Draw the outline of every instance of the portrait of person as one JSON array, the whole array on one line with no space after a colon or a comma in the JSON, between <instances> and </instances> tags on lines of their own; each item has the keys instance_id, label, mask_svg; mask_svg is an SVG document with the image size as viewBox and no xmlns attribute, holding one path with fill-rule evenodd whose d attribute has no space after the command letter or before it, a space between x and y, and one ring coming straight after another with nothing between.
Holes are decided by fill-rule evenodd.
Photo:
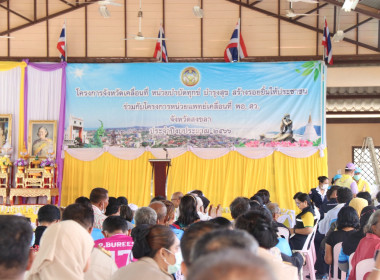
<instances>
[{"instance_id":1,"label":"portrait of person","mask_svg":"<svg viewBox=\"0 0 380 280\"><path fill-rule=\"evenodd\" d=\"M30 150L31 148L30 155L33 156L43 157L48 157L50 152L55 154L56 134L56 121L30 121L29 126L29 140L28 146Z\"/></svg>"},{"instance_id":2,"label":"portrait of person","mask_svg":"<svg viewBox=\"0 0 380 280\"><path fill-rule=\"evenodd\" d=\"M12 116L10 115L0 115L0 149L4 146L7 141L8 141L9 145L11 145L11 134Z\"/></svg>"}]
</instances>

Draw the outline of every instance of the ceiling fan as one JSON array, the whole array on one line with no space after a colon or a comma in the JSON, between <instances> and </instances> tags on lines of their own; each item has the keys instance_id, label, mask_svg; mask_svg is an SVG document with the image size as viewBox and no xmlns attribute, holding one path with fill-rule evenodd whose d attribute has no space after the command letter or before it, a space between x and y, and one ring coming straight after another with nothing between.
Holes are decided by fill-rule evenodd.
<instances>
[{"instance_id":1,"label":"ceiling fan","mask_svg":"<svg viewBox=\"0 0 380 280\"><path fill-rule=\"evenodd\" d=\"M293 7L292 8L293 3L294 2L290 1L290 9L286 11L286 16L290 18L293 18L299 16L316 16L319 14L301 14L295 13ZM297 1L299 0L295 0Z\"/></svg>"},{"instance_id":2,"label":"ceiling fan","mask_svg":"<svg viewBox=\"0 0 380 280\"><path fill-rule=\"evenodd\" d=\"M0 38L8 39L12 39L16 37L8 36L0 36Z\"/></svg>"},{"instance_id":3,"label":"ceiling fan","mask_svg":"<svg viewBox=\"0 0 380 280\"><path fill-rule=\"evenodd\" d=\"M345 35L344 31L340 29L340 10L342 9L338 9L337 13L338 23L338 29L334 35L332 39L335 42L339 42L343 40L345 36Z\"/></svg>"},{"instance_id":4,"label":"ceiling fan","mask_svg":"<svg viewBox=\"0 0 380 280\"><path fill-rule=\"evenodd\" d=\"M110 17L110 13L107 8L108 5L118 6L122 6L123 5L119 3L114 0L100 0L89 2L91 1L76 1L73 3L66 0L65 2L69 4L83 4L88 3L86 4L98 2L99 8L99 12L104 18L108 18Z\"/></svg>"},{"instance_id":5,"label":"ceiling fan","mask_svg":"<svg viewBox=\"0 0 380 280\"><path fill-rule=\"evenodd\" d=\"M143 15L142 6L142 2L143 1L139 0L139 9L138 13L139 23L138 31L137 35L133 34L130 35L132 36L123 39L126 40L143 40L147 39L156 40L167 40L166 38L148 37L144 37L142 33L142 19Z\"/></svg>"}]
</instances>

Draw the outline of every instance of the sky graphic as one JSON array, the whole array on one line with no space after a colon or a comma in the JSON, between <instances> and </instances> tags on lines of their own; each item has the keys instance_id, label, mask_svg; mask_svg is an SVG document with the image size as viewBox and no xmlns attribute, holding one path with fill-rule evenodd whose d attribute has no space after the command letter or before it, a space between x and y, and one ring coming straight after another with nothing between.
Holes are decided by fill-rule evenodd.
<instances>
[{"instance_id":1,"label":"sky graphic","mask_svg":"<svg viewBox=\"0 0 380 280\"><path fill-rule=\"evenodd\" d=\"M188 124L194 127L203 127L231 129L231 136L253 138L263 134L279 131L282 118L289 113L295 130L306 125L310 115L314 126L321 126L323 131L324 122L322 113L324 109L324 95L321 74L315 79L314 72L306 75L302 66L306 62L281 62L279 63L139 63L117 64L68 64L67 71L66 125L67 127L69 114L83 119L86 129L99 127L99 120L103 121L105 128L118 128L138 126L156 127L166 125L174 125L170 121L170 115L183 116L208 117L212 118L212 123L194 123ZM256 104L261 108L257 110L207 111L127 111L123 108L124 103L133 104L144 101L153 104L203 104L206 100L209 104L218 101L222 104L232 101L233 107L237 104ZM129 90L133 87L137 90L142 90L147 87L151 90L161 89L166 90L182 88L186 90L201 88L202 95L190 98L188 96L160 97L149 96L145 97L77 97L78 89L87 91L92 90L116 89ZM268 88L298 89L305 88L309 91L307 95L279 96L232 96L232 90L237 88L248 89L260 89L264 86ZM184 85L181 80L181 72L188 67L194 67L200 72L200 79L197 85L191 87ZM230 90L229 96L223 97L217 97L203 96L203 91L207 88L213 90ZM316 62L317 68L320 62Z\"/></svg>"}]
</instances>

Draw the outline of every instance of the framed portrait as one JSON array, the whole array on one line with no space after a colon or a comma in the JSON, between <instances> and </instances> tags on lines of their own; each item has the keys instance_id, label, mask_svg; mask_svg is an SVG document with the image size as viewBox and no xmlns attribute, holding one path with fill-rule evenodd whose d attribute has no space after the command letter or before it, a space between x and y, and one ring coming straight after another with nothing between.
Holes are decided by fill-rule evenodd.
<instances>
[{"instance_id":1,"label":"framed portrait","mask_svg":"<svg viewBox=\"0 0 380 280\"><path fill-rule=\"evenodd\" d=\"M10 114L0 114L0 149L4 146L7 141L8 141L9 144L12 145L12 115Z\"/></svg>"},{"instance_id":2,"label":"framed portrait","mask_svg":"<svg viewBox=\"0 0 380 280\"><path fill-rule=\"evenodd\" d=\"M34 157L37 155L42 158L46 158L51 153L54 158L56 154L57 132L57 121L45 121L29 120L28 137L28 152L30 156Z\"/></svg>"}]
</instances>

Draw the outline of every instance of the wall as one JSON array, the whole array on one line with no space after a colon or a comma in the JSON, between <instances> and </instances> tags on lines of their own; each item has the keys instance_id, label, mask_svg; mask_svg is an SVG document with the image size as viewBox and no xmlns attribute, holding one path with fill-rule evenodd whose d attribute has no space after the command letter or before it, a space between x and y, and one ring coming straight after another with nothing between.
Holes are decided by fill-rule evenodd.
<instances>
[{"instance_id":1,"label":"wall","mask_svg":"<svg viewBox=\"0 0 380 280\"><path fill-rule=\"evenodd\" d=\"M343 173L345 165L349 162L352 162L352 146L362 146L365 137L372 137L374 142L374 146L380 146L380 123L369 123L367 124L359 123L357 124L327 124L327 136L328 158L328 168L329 172L328 177L330 178L334 176L337 172L337 170L341 169Z\"/></svg>"}]
</instances>

